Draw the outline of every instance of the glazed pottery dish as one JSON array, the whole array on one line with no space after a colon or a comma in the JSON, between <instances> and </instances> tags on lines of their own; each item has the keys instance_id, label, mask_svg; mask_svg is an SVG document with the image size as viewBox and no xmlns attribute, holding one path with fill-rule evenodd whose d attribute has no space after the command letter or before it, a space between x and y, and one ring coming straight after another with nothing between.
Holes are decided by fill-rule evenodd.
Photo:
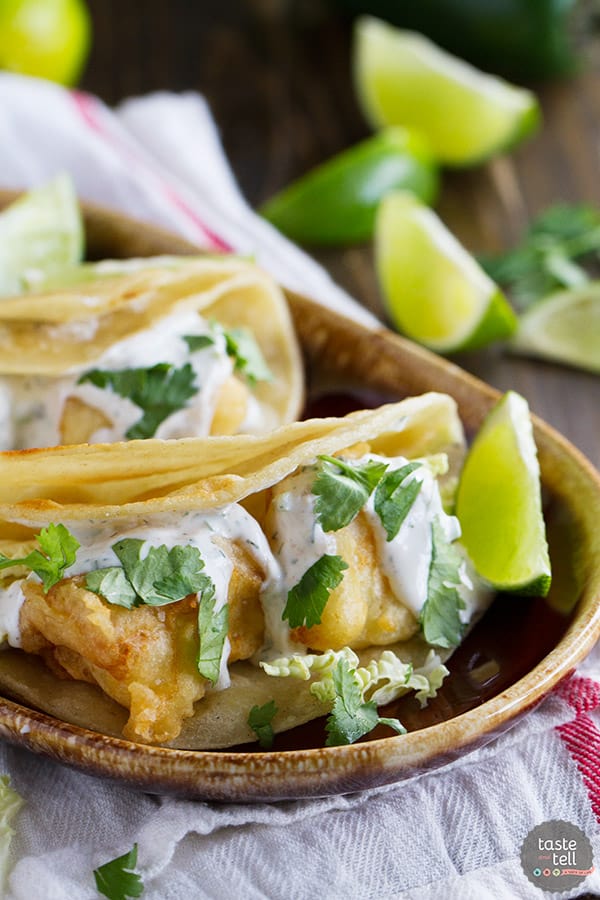
<instances>
[{"instance_id":1,"label":"glazed pottery dish","mask_svg":"<svg viewBox=\"0 0 600 900\"><path fill-rule=\"evenodd\" d=\"M478 576L462 548L451 502L469 444L498 398L497 392L453 365L384 329L369 329L297 295L286 295L251 260L197 256L197 249L176 237L99 208L84 208L88 259L114 261L88 265L85 281L53 280L0 304L0 386L6 422L0 465L0 619L9 646L0 653L0 737L88 772L150 790L225 802L322 796L383 785L447 763L492 739L537 705L588 653L600 635L600 476L581 454L549 426L533 417L552 576L548 596L496 593ZM147 396L149 372L152 379L173 378L168 395L186 398L159 408L138 400ZM436 562L444 612L419 595ZM416 546L430 541L426 573L418 571ZM17 620L11 620L7 598L19 595ZM14 197L0 194L2 207Z\"/></svg>"}]
</instances>

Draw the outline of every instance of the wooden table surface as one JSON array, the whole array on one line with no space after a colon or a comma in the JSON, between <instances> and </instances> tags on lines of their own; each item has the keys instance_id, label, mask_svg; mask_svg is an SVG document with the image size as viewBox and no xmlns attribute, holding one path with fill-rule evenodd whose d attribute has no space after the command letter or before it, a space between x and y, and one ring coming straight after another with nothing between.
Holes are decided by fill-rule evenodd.
<instances>
[{"instance_id":1,"label":"wooden table surface","mask_svg":"<svg viewBox=\"0 0 600 900\"><path fill-rule=\"evenodd\" d=\"M233 168L249 203L258 205L290 180L369 133L355 102L350 77L350 27L318 0L169 0L89 0L94 26L94 48L81 86L113 104L124 97L161 89L201 91L209 100ZM470 172L446 174L438 211L471 252L498 250L513 245L531 215L558 201L586 201L600 204L600 59L591 58L582 74L571 80L536 86L544 111L544 126L535 138L512 154ZM515 388L527 397L532 409L564 433L600 468L600 377L556 365L511 357L493 348L455 357L456 362L501 389ZM360 246L314 254L353 295L384 318L374 273L371 247Z\"/></svg>"}]
</instances>

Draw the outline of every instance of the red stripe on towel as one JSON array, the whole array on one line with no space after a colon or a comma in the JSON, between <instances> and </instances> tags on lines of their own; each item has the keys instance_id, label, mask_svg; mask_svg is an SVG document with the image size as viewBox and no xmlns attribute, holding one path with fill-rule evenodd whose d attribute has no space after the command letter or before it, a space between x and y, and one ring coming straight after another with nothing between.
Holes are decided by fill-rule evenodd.
<instances>
[{"instance_id":1,"label":"red stripe on towel","mask_svg":"<svg viewBox=\"0 0 600 900\"><path fill-rule=\"evenodd\" d=\"M596 818L600 823L600 731L590 716L586 714L600 707L600 684L588 678L576 676L560 684L556 690L557 694L567 701L577 714L574 720L557 727L557 731L577 766L587 790L591 806Z\"/></svg>"},{"instance_id":2,"label":"red stripe on towel","mask_svg":"<svg viewBox=\"0 0 600 900\"><path fill-rule=\"evenodd\" d=\"M590 717L580 713L573 721L557 727L560 736L576 764L581 774L588 793L591 806L596 818L600 823L600 732Z\"/></svg>"},{"instance_id":3,"label":"red stripe on towel","mask_svg":"<svg viewBox=\"0 0 600 900\"><path fill-rule=\"evenodd\" d=\"M568 702L577 713L581 713L588 712L600 707L600 683L584 677L574 676L560 684L556 689L556 693Z\"/></svg>"},{"instance_id":4,"label":"red stripe on towel","mask_svg":"<svg viewBox=\"0 0 600 900\"><path fill-rule=\"evenodd\" d=\"M87 125L105 140L119 156L128 160L143 170L146 175L150 176L165 199L180 212L184 214L188 220L197 230L199 243L206 248L222 252L231 252L232 248L209 228L202 221L195 212L170 184L143 159L125 142L108 127L105 121L103 105L92 95L77 91L72 91L71 96L80 115Z\"/></svg>"}]
</instances>

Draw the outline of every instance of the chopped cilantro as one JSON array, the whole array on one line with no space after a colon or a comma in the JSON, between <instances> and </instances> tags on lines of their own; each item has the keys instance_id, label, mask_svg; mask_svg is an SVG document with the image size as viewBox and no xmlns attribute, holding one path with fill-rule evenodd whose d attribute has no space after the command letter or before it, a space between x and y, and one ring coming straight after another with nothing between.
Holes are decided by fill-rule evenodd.
<instances>
[{"instance_id":1,"label":"chopped cilantro","mask_svg":"<svg viewBox=\"0 0 600 900\"><path fill-rule=\"evenodd\" d=\"M13 559L0 554L0 569L8 568L14 566L26 566L39 576L42 582L44 591L47 593L49 589L62 579L65 570L76 561L76 552L80 545L76 538L72 535L64 525L50 523L47 527L42 529L37 537L42 552L36 549L23 558Z\"/></svg>"},{"instance_id":2,"label":"chopped cilantro","mask_svg":"<svg viewBox=\"0 0 600 900\"><path fill-rule=\"evenodd\" d=\"M197 660L197 665L199 673L214 685L218 680L223 649L228 632L228 607L226 603L220 610L215 612L215 589L211 581L211 586L203 591L198 613L199 649Z\"/></svg>"},{"instance_id":3,"label":"chopped cilantro","mask_svg":"<svg viewBox=\"0 0 600 900\"><path fill-rule=\"evenodd\" d=\"M405 733L405 729L397 719L379 717L375 701L364 701L360 683L356 677L356 671L347 659L339 658L332 674L335 697L333 708L327 720L326 727L328 736L326 742L327 746L351 744L372 730L379 724L386 724L398 733Z\"/></svg>"},{"instance_id":4,"label":"chopped cilantro","mask_svg":"<svg viewBox=\"0 0 600 900\"><path fill-rule=\"evenodd\" d=\"M94 876L98 892L111 900L127 900L127 898L138 898L142 895L144 888L141 876L134 871L137 864L137 843L129 852L106 863L94 870Z\"/></svg>"},{"instance_id":5,"label":"chopped cilantro","mask_svg":"<svg viewBox=\"0 0 600 900\"><path fill-rule=\"evenodd\" d=\"M348 565L340 556L325 554L311 566L303 575L298 584L289 591L285 608L281 619L288 620L290 627L295 628L304 625L308 627L319 624L331 591L341 583L344 570L348 569Z\"/></svg>"},{"instance_id":6,"label":"chopped cilantro","mask_svg":"<svg viewBox=\"0 0 600 900\"><path fill-rule=\"evenodd\" d=\"M129 399L142 410L143 415L124 435L129 439L144 439L153 437L161 423L173 413L185 407L188 400L198 392L198 387L195 382L195 374L191 364L187 363L180 368L167 363L160 363L148 368L138 368L110 371L95 369L85 373L79 378L78 383L89 382L102 389L110 388L120 396Z\"/></svg>"},{"instance_id":7,"label":"chopped cilantro","mask_svg":"<svg viewBox=\"0 0 600 900\"><path fill-rule=\"evenodd\" d=\"M273 699L262 706L254 705L250 711L248 717L248 724L257 736L260 747L266 750L271 749L273 744L274 736L272 721L278 710Z\"/></svg>"},{"instance_id":8,"label":"chopped cilantro","mask_svg":"<svg viewBox=\"0 0 600 900\"><path fill-rule=\"evenodd\" d=\"M121 567L115 566L90 571L86 576L86 585L87 589L101 596L110 603L132 609L139 604L139 598L134 588Z\"/></svg>"},{"instance_id":9,"label":"chopped cilantro","mask_svg":"<svg viewBox=\"0 0 600 900\"><path fill-rule=\"evenodd\" d=\"M409 474L419 467L420 463L413 462L406 465L401 468L385 474L377 486L374 499L374 508L379 517L386 532L387 540L391 541L398 533L422 486L422 482L417 479L412 479L405 484L403 483Z\"/></svg>"},{"instance_id":10,"label":"chopped cilantro","mask_svg":"<svg viewBox=\"0 0 600 900\"><path fill-rule=\"evenodd\" d=\"M597 260L600 250L600 211L583 203L579 205L558 204L548 208L531 223L519 246L496 257L486 257L480 260L483 266L490 276L509 291L518 308L525 308L557 289L575 287L589 280L589 274L575 260L583 259L586 263L594 254Z\"/></svg>"},{"instance_id":11,"label":"chopped cilantro","mask_svg":"<svg viewBox=\"0 0 600 900\"><path fill-rule=\"evenodd\" d=\"M187 335L183 336L183 339L188 345L190 352L195 352L215 344L215 338L210 335L205 334L201 335Z\"/></svg>"},{"instance_id":12,"label":"chopped cilantro","mask_svg":"<svg viewBox=\"0 0 600 900\"><path fill-rule=\"evenodd\" d=\"M369 461L363 464L350 464L338 458L324 455L319 457L323 464L312 488L312 493L318 497L315 506L316 517L325 532L336 531L348 525L366 502L387 469L387 464L376 461Z\"/></svg>"},{"instance_id":13,"label":"chopped cilantro","mask_svg":"<svg viewBox=\"0 0 600 900\"><path fill-rule=\"evenodd\" d=\"M458 611L466 607L457 589L461 583L460 570L462 560L456 548L446 539L438 519L432 522L432 554L428 579L427 599L422 610L420 621L425 639L428 643L436 646L448 648L456 646L460 643L464 629Z\"/></svg>"},{"instance_id":14,"label":"chopped cilantro","mask_svg":"<svg viewBox=\"0 0 600 900\"><path fill-rule=\"evenodd\" d=\"M254 385L257 381L270 381L273 377L260 348L251 332L247 328L240 327L222 331L226 342L226 352L233 358L235 370L244 375L250 384Z\"/></svg>"},{"instance_id":15,"label":"chopped cilantro","mask_svg":"<svg viewBox=\"0 0 600 900\"><path fill-rule=\"evenodd\" d=\"M112 548L123 568L116 566L95 570L86 575L86 585L88 589L102 596L109 602L131 608L142 604L154 606L159 606L178 601L191 594L209 589L212 585L211 579L201 571L205 566L197 547L176 545L170 550L164 545L149 548L144 558L141 558L141 549L145 542L139 539L125 538L115 543Z\"/></svg>"}]
</instances>

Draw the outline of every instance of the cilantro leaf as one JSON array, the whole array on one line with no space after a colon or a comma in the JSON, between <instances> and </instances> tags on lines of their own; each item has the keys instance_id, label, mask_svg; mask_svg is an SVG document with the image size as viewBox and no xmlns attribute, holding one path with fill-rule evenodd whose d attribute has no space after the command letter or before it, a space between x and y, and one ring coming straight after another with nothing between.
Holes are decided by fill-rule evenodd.
<instances>
[{"instance_id":1,"label":"cilantro leaf","mask_svg":"<svg viewBox=\"0 0 600 900\"><path fill-rule=\"evenodd\" d=\"M138 898L142 895L144 888L141 876L133 871L137 864L137 843L129 852L106 863L94 870L94 876L98 892L111 900L127 900L127 898Z\"/></svg>"},{"instance_id":2,"label":"cilantro leaf","mask_svg":"<svg viewBox=\"0 0 600 900\"><path fill-rule=\"evenodd\" d=\"M139 604L139 597L121 567L115 566L90 571L86 576L86 585L87 589L101 596L111 604L118 605L131 609Z\"/></svg>"},{"instance_id":3,"label":"cilantro leaf","mask_svg":"<svg viewBox=\"0 0 600 900\"><path fill-rule=\"evenodd\" d=\"M169 550L165 545L149 547L143 560L140 556L144 540L132 538L123 538L111 547L122 565L90 571L86 576L86 585L88 589L98 594L111 603L131 608L141 605L160 606L176 602L191 594L206 590L212 586L212 581L203 571L204 563L197 547L176 545Z\"/></svg>"},{"instance_id":4,"label":"cilantro leaf","mask_svg":"<svg viewBox=\"0 0 600 900\"><path fill-rule=\"evenodd\" d=\"M159 363L151 367L108 371L96 369L86 372L79 378L78 383L89 382L102 389L110 388L120 396L129 399L142 410L143 415L124 435L129 439L144 439L153 437L161 423L173 413L185 407L188 400L198 392L198 387L195 383L195 374L191 364L187 363L179 369L169 363Z\"/></svg>"},{"instance_id":5,"label":"cilantro leaf","mask_svg":"<svg viewBox=\"0 0 600 900\"><path fill-rule=\"evenodd\" d=\"M466 607L457 589L461 582L459 571L462 560L456 548L446 540L442 527L437 519L432 522L432 555L428 579L427 599L422 609L420 621L425 639L429 644L441 647L450 648L459 644L464 630L458 611Z\"/></svg>"},{"instance_id":6,"label":"cilantro leaf","mask_svg":"<svg viewBox=\"0 0 600 900\"><path fill-rule=\"evenodd\" d=\"M281 619L288 620L290 627L295 628L304 625L308 627L319 624L330 593L334 589L341 583L344 570L348 569L348 565L340 556L325 554L304 573L298 584L289 591L285 608Z\"/></svg>"},{"instance_id":7,"label":"cilantro leaf","mask_svg":"<svg viewBox=\"0 0 600 900\"><path fill-rule=\"evenodd\" d=\"M210 335L205 334L201 335L187 335L183 336L183 339L188 345L190 352L195 352L215 344L215 338Z\"/></svg>"},{"instance_id":8,"label":"cilantro leaf","mask_svg":"<svg viewBox=\"0 0 600 900\"><path fill-rule=\"evenodd\" d=\"M218 680L223 649L228 632L228 605L226 604L219 610L215 612L215 589L211 580L210 585L203 591L198 611L199 649L197 660L197 666L199 673L214 685Z\"/></svg>"},{"instance_id":9,"label":"cilantro leaf","mask_svg":"<svg viewBox=\"0 0 600 900\"><path fill-rule=\"evenodd\" d=\"M398 533L402 525L422 487L422 482L417 479L411 479L408 483L402 484L409 475L420 466L420 463L413 462L384 475L376 489L374 500L374 508L379 517L386 532L388 542L392 540Z\"/></svg>"},{"instance_id":10,"label":"cilantro leaf","mask_svg":"<svg viewBox=\"0 0 600 900\"><path fill-rule=\"evenodd\" d=\"M274 736L272 721L278 711L274 699L261 706L256 705L251 708L248 717L248 724L257 736L260 747L266 750L271 749L273 744Z\"/></svg>"},{"instance_id":11,"label":"cilantro leaf","mask_svg":"<svg viewBox=\"0 0 600 900\"><path fill-rule=\"evenodd\" d=\"M349 745L371 731L379 724L386 724L399 733L405 733L405 729L397 719L380 718L374 701L364 701L360 684L356 676L356 672L347 659L339 658L335 668L332 673L333 683L336 694L332 711L327 719L326 728L327 733L326 746Z\"/></svg>"},{"instance_id":12,"label":"cilantro leaf","mask_svg":"<svg viewBox=\"0 0 600 900\"><path fill-rule=\"evenodd\" d=\"M80 545L76 538L72 535L64 525L51 523L47 527L42 529L37 537L42 552L36 549L23 558L12 559L0 553L0 569L8 568L14 566L25 566L29 568L39 576L42 582L45 593L62 579L65 570L71 566L76 560L76 552Z\"/></svg>"},{"instance_id":13,"label":"cilantro leaf","mask_svg":"<svg viewBox=\"0 0 600 900\"><path fill-rule=\"evenodd\" d=\"M244 375L250 384L254 385L257 381L270 381L273 377L259 346L251 332L247 328L240 327L222 331L226 342L226 352L233 358L235 370Z\"/></svg>"},{"instance_id":14,"label":"cilantro leaf","mask_svg":"<svg viewBox=\"0 0 600 900\"><path fill-rule=\"evenodd\" d=\"M318 457L324 463L313 485L312 493L318 497L315 506L316 517L325 532L337 531L350 523L364 505L387 469L387 464L371 460L366 463L353 465L334 457L323 455Z\"/></svg>"},{"instance_id":15,"label":"cilantro leaf","mask_svg":"<svg viewBox=\"0 0 600 900\"><path fill-rule=\"evenodd\" d=\"M509 290L516 305L523 309L557 289L564 287L574 287L589 281L589 274L574 260L581 259L587 263L593 254L598 255L600 251L600 211L585 204L575 205L559 204L549 208L533 220L518 247L496 257L483 257L480 261L491 278Z\"/></svg>"},{"instance_id":16,"label":"cilantro leaf","mask_svg":"<svg viewBox=\"0 0 600 900\"><path fill-rule=\"evenodd\" d=\"M149 547L145 557L141 559L141 551L144 541L138 539L126 538L115 543L112 548L123 567L124 573L141 601L146 605L159 606L178 601L189 595L206 589L212 582L208 576L201 571L205 567L198 548L189 545L183 546L177 545L169 550L164 544L157 547Z\"/></svg>"}]
</instances>

